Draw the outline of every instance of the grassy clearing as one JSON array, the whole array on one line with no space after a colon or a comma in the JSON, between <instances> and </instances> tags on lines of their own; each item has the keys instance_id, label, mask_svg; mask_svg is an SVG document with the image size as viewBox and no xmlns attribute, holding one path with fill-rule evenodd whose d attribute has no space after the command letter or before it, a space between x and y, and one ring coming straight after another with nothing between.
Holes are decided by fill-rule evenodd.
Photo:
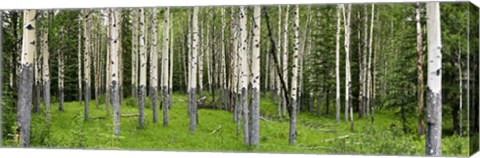
<instances>
[{"instance_id":1,"label":"grassy clearing","mask_svg":"<svg viewBox=\"0 0 480 158\"><path fill-rule=\"evenodd\" d=\"M370 119L355 120L356 132L350 132L350 123L345 123L342 116L342 122L336 126L334 115L328 115L316 116L312 114L302 113L298 116L298 128L297 145L288 145L288 118L281 119L276 117L276 105L266 98L261 99L261 113L264 119L260 120L260 144L258 148L254 148L243 145L242 130L237 138L236 126L233 122L232 114L221 110L213 110L199 109L199 122L195 133L189 133L188 126L187 105L188 101L186 95L174 94L172 108L169 114L169 127L164 127L162 123L163 113L159 113L159 123L153 123L150 101L146 102L145 120L146 125L143 129L137 127L138 121L137 117L121 117L121 137L112 137L113 130L112 126L113 122L111 116L106 117L105 104L101 102L99 110L95 106L95 101L90 102L91 119L85 122L83 118L83 106L76 102L65 103L65 112L60 112L54 108L52 115L52 126L47 128L42 114L33 115L32 124L32 147L64 148L113 149L171 150L180 151L211 151L234 152L265 152L318 153L363 154L390 154L413 155L424 155L424 136L420 137L415 134L403 134L400 120L387 111L377 111L375 117L375 124L371 124ZM442 139L443 147L443 154L447 156L466 156L468 151L468 137L446 136ZM138 110L134 98L123 99L121 114L136 114ZM221 129L213 133L220 125ZM101 119L92 119L97 117L105 117ZM56 103L52 107L57 107Z\"/></svg>"}]
</instances>

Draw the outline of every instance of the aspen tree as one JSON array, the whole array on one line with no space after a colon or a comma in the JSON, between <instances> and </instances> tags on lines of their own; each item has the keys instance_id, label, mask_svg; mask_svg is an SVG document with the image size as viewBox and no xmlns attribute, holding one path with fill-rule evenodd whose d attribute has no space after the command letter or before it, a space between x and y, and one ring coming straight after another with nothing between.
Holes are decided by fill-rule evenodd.
<instances>
[{"instance_id":1,"label":"aspen tree","mask_svg":"<svg viewBox=\"0 0 480 158\"><path fill-rule=\"evenodd\" d=\"M254 25L253 40L252 65L252 72L253 76L252 83L252 97L251 95L252 101L252 109L251 113L252 117L251 128L252 131L250 137L250 145L254 146L258 146L259 142L260 107L260 47L261 43L260 39L261 35L261 10L260 6L255 6L253 15L254 21L253 20Z\"/></svg>"},{"instance_id":2,"label":"aspen tree","mask_svg":"<svg viewBox=\"0 0 480 158\"><path fill-rule=\"evenodd\" d=\"M289 22L289 10L290 6L288 4L287 6L285 16L284 24L284 28L283 51L283 65L282 63L283 69L283 79L288 86L288 53L289 51L288 46L289 38L288 40L289 30L288 26ZM287 110L286 99L288 99L288 96L283 95L282 102L283 112L282 116L285 116Z\"/></svg>"},{"instance_id":3,"label":"aspen tree","mask_svg":"<svg viewBox=\"0 0 480 158\"><path fill-rule=\"evenodd\" d=\"M106 88L107 90L105 103L106 105L106 109L107 115L110 115L110 111L109 113L110 108L109 105L111 101L111 96L112 94L110 89L112 88L111 85L112 80L111 75L112 71L111 64L112 61L111 56L112 55L111 50L111 27L109 26L113 25L110 23L112 22L110 16L111 12L112 11L108 9L106 10L107 14L106 22L108 26L106 29L106 35L105 37L107 42L106 43L106 49L107 47L106 56L106 60L108 64L106 66L106 74L107 72L106 79ZM119 86L118 81L118 76L117 79L117 86ZM113 110L113 106L112 104L112 108ZM117 69L115 70L118 70L118 66Z\"/></svg>"},{"instance_id":4,"label":"aspen tree","mask_svg":"<svg viewBox=\"0 0 480 158\"><path fill-rule=\"evenodd\" d=\"M238 53L239 58L240 70L240 77L241 93L240 104L242 108L243 114L242 116L243 120L243 124L244 142L245 144L249 144L249 129L248 98L247 94L248 86L248 78L247 67L248 63L247 58L247 35L246 22L247 24L246 10L244 6L240 6L239 18L240 24L239 22L240 32L240 45Z\"/></svg>"},{"instance_id":5,"label":"aspen tree","mask_svg":"<svg viewBox=\"0 0 480 158\"><path fill-rule=\"evenodd\" d=\"M132 76L131 83L132 89L131 87L132 92L132 96L137 97L137 81L138 73L137 75L138 69L138 60L137 62L138 54L138 14L137 9L133 9L131 10L132 22L132 58L131 56L132 62Z\"/></svg>"},{"instance_id":6,"label":"aspen tree","mask_svg":"<svg viewBox=\"0 0 480 158\"><path fill-rule=\"evenodd\" d=\"M427 29L428 60L427 71L427 102L426 135L426 155L431 156L441 156L442 151L441 144L441 139L442 131L441 133L442 121L442 95L441 97L442 81L442 55L441 50L442 46L441 41L440 13L440 6L439 2L428 2L426 5Z\"/></svg>"},{"instance_id":7,"label":"aspen tree","mask_svg":"<svg viewBox=\"0 0 480 158\"><path fill-rule=\"evenodd\" d=\"M59 49L58 47L57 53L58 52L58 83L59 101L59 111L64 111L64 60L63 47L61 44ZM60 30L60 41L61 41L65 40L63 38L65 32L63 26L62 26ZM60 43L64 44L62 42Z\"/></svg>"},{"instance_id":8,"label":"aspen tree","mask_svg":"<svg viewBox=\"0 0 480 158\"><path fill-rule=\"evenodd\" d=\"M424 105L424 87L423 66L424 61L423 56L423 43L422 34L423 36L420 16L420 6L419 2L417 2L415 8L416 14L416 18L417 40L417 73L418 95L418 107L417 111L418 123L418 127L417 131L418 135L422 135L425 134L424 123L424 111L423 113Z\"/></svg>"},{"instance_id":9,"label":"aspen tree","mask_svg":"<svg viewBox=\"0 0 480 158\"><path fill-rule=\"evenodd\" d=\"M89 110L90 90L90 35L87 33L91 30L88 29L90 24L89 10L84 10L84 21L83 25L84 37L83 37L85 42L84 45L84 79L85 89L84 87L85 92L84 97L85 97L84 102L84 114L85 120L88 120L89 116Z\"/></svg>"},{"instance_id":10,"label":"aspen tree","mask_svg":"<svg viewBox=\"0 0 480 158\"><path fill-rule=\"evenodd\" d=\"M220 80L220 87L223 94L222 101L223 99L224 109L227 110L227 100L228 92L226 89L227 78L226 77L226 62L225 64L226 58L225 37L225 29L226 25L225 16L225 9L223 6L221 9L222 22L221 20L222 25L221 32L221 39L220 39L222 43L221 50L221 56L220 61L221 59Z\"/></svg>"},{"instance_id":11,"label":"aspen tree","mask_svg":"<svg viewBox=\"0 0 480 158\"><path fill-rule=\"evenodd\" d=\"M298 75L299 53L299 43L300 45L299 36L299 6L295 4L294 17L294 24L293 28L294 32L294 45L293 62L292 69L291 90L291 100L290 105L291 103L290 116L290 122L289 139L289 143L291 144L295 144L296 140L297 133L296 128L297 98L298 79Z\"/></svg>"},{"instance_id":12,"label":"aspen tree","mask_svg":"<svg viewBox=\"0 0 480 158\"><path fill-rule=\"evenodd\" d=\"M43 16L42 37L42 48L43 64L42 68L43 80L43 97L45 106L46 118L47 123L50 127L51 122L50 105L50 80L49 59L49 55L50 57L49 50L49 34L48 30L49 24L49 12L47 11L43 11Z\"/></svg>"},{"instance_id":13,"label":"aspen tree","mask_svg":"<svg viewBox=\"0 0 480 158\"><path fill-rule=\"evenodd\" d=\"M232 77L230 87L231 85L231 93L232 99L231 104L233 105L234 109L234 116L233 120L237 123L237 126L239 126L240 119L239 114L239 106L237 103L237 98L238 92L237 94L238 76L238 39L237 34L238 36L237 24L237 20L235 14L235 10L233 6L231 9L231 18L230 16L231 22L231 41L232 45L231 52ZM240 127L237 127L237 137L239 132L238 128Z\"/></svg>"},{"instance_id":14,"label":"aspen tree","mask_svg":"<svg viewBox=\"0 0 480 158\"><path fill-rule=\"evenodd\" d=\"M37 14L35 10L23 10L23 27L22 50L21 56L20 77L18 89L18 96L17 119L16 124L20 140L19 143L20 147L30 147L30 136L31 114L32 93L33 69L33 62L35 49L36 37L35 39L36 29L35 18Z\"/></svg>"},{"instance_id":15,"label":"aspen tree","mask_svg":"<svg viewBox=\"0 0 480 158\"><path fill-rule=\"evenodd\" d=\"M370 98L372 93L371 91L372 83L372 74L371 70L372 60L372 53L373 35L374 18L375 12L375 6L376 5L372 4L371 13L371 20L369 40L369 47L368 60L367 69L366 73L367 75L366 81L367 79L367 86L366 103L367 107L366 105L367 116L370 116L370 111L371 107L370 102L371 102Z\"/></svg>"},{"instance_id":16,"label":"aspen tree","mask_svg":"<svg viewBox=\"0 0 480 158\"><path fill-rule=\"evenodd\" d=\"M351 4L348 4L348 13L345 13L345 8L343 5L343 11L345 30L345 41L346 61L346 71L345 100L345 120L348 121L348 109L350 108L351 129L353 132L354 127L353 116L353 108L351 105L350 95L351 81L350 62L350 53L349 55L350 47L350 29L351 9Z\"/></svg>"},{"instance_id":17,"label":"aspen tree","mask_svg":"<svg viewBox=\"0 0 480 158\"><path fill-rule=\"evenodd\" d=\"M120 134L120 91L118 81L118 57L121 52L119 50L119 42L120 44L119 38L120 28L121 26L119 21L121 17L120 11L116 9L112 9L109 14L110 24L110 44L111 62L109 63L111 68L110 74L111 78L110 89L112 105L113 109L114 129L114 135L119 136ZM141 12L143 14L143 8Z\"/></svg>"},{"instance_id":18,"label":"aspen tree","mask_svg":"<svg viewBox=\"0 0 480 158\"><path fill-rule=\"evenodd\" d=\"M152 21L151 25L152 41L150 47L150 77L150 91L149 96L152 104L153 116L153 122L155 123L159 122L158 121L157 94L158 85L158 75L157 71L158 64L157 59L158 61L157 42L157 10L156 8L152 8ZM161 73L164 73L163 69ZM164 62L162 62L163 66ZM162 59L164 58L163 56Z\"/></svg>"},{"instance_id":19,"label":"aspen tree","mask_svg":"<svg viewBox=\"0 0 480 158\"><path fill-rule=\"evenodd\" d=\"M192 24L192 44L191 65L191 79L190 77L191 82L189 92L189 107L190 112L189 114L190 118L189 129L190 132L194 132L196 128L197 118L197 109L195 91L196 93L196 73L197 61L198 41L198 12L199 8L198 7L194 7L193 11Z\"/></svg>"},{"instance_id":20,"label":"aspen tree","mask_svg":"<svg viewBox=\"0 0 480 158\"><path fill-rule=\"evenodd\" d=\"M78 35L77 43L78 41L77 50L77 61L78 67L77 71L78 81L78 99L80 104L82 104L82 71L81 73L82 67L81 57L82 47L82 16L80 13L78 20Z\"/></svg>"},{"instance_id":21,"label":"aspen tree","mask_svg":"<svg viewBox=\"0 0 480 158\"><path fill-rule=\"evenodd\" d=\"M144 126L144 108L146 93L146 81L147 73L146 75L147 63L147 55L146 53L147 49L145 43L145 35L146 31L145 20L145 11L142 7L139 12L140 14L140 21L139 25L140 29L139 35L140 45L140 74L139 95L139 126L142 127Z\"/></svg>"},{"instance_id":22,"label":"aspen tree","mask_svg":"<svg viewBox=\"0 0 480 158\"><path fill-rule=\"evenodd\" d=\"M280 5L278 7L279 10L278 15L278 34L277 39L278 37L277 50L278 54L277 55L277 61L281 62L281 50L282 46L281 41L282 29L282 9ZM277 112L278 111L277 115L280 116L284 116L281 114L283 114L282 110L284 110L283 107L283 102L284 98L280 96L283 96L283 93L281 93L282 90L280 82L281 79L277 76L275 78L277 87L276 88L277 94L278 108ZM279 72L278 72L276 73L281 73Z\"/></svg>"},{"instance_id":23,"label":"aspen tree","mask_svg":"<svg viewBox=\"0 0 480 158\"><path fill-rule=\"evenodd\" d=\"M340 41L341 23L341 17L340 13L343 6L344 5L338 4L337 7L337 23L336 42L336 105L336 122L339 123L340 121Z\"/></svg>"},{"instance_id":24,"label":"aspen tree","mask_svg":"<svg viewBox=\"0 0 480 158\"><path fill-rule=\"evenodd\" d=\"M164 23L163 40L162 63L162 86L161 84L162 93L163 97L162 98L165 105L163 107L164 112L163 117L163 124L164 126L168 126L168 107L170 106L169 99L169 92L168 94L169 88L169 51L169 41L172 39L169 39L169 12L169 8L164 9Z\"/></svg>"}]
</instances>

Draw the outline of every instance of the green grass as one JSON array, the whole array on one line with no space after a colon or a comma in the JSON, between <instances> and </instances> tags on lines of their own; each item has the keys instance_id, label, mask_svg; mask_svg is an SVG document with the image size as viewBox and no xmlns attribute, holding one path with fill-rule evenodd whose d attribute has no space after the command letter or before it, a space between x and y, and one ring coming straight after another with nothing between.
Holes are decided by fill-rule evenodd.
<instances>
[{"instance_id":1,"label":"green grass","mask_svg":"<svg viewBox=\"0 0 480 158\"><path fill-rule=\"evenodd\" d=\"M335 124L334 114L317 116L309 113L301 113L297 118L297 143L293 145L288 144L288 135L289 125L288 118L276 118L276 104L265 98L261 99L261 113L264 118L260 122L260 144L256 149L243 144L242 130L237 138L236 126L233 122L232 113L220 110L213 110L199 109L199 123L194 133L189 132L188 128L189 120L187 113L187 105L188 101L186 95L180 94L173 94L173 105L169 113L169 127L164 127L162 123L163 111L159 111L159 123L153 123L150 103L147 99L147 107L145 113L145 128L138 128L138 117L121 117L121 137L113 137L113 121L111 116L101 119L91 119L84 122L83 115L83 106L76 102L65 102L65 112L58 112L56 103L52 105L52 126L47 128L44 118L44 113L33 115L31 141L33 147L66 148L111 149L173 150L178 151L208 151L237 152L319 153L344 154L388 154L411 155L424 155L424 143L425 137L419 137L415 133L403 134L400 119L396 118L390 111L377 111L375 117L375 123L372 125L369 119L358 119L355 114L355 132L350 132L350 123L345 123L342 116L341 124ZM442 140L443 155L450 156L466 156L468 151L468 137L444 136ZM123 99L123 104L120 110L122 114L135 114L139 111L133 98ZM100 107L96 110L95 101L90 101L90 118L106 116L105 105L102 101ZM221 132L211 133L221 125ZM341 136L349 136L342 140Z\"/></svg>"}]
</instances>

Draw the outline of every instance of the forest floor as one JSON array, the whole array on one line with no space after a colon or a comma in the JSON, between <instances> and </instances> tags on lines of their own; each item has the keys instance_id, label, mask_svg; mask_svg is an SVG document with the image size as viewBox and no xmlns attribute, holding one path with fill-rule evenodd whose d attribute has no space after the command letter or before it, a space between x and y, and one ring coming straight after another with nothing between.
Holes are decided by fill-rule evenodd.
<instances>
[{"instance_id":1,"label":"forest floor","mask_svg":"<svg viewBox=\"0 0 480 158\"><path fill-rule=\"evenodd\" d=\"M322 114L318 116L303 111L297 118L297 143L291 146L288 142L289 125L288 118L281 119L276 117L277 106L267 98L261 98L260 145L256 149L243 144L242 128L237 138L236 125L233 121L233 114L222 110L204 109L199 109L199 123L194 133L189 132L188 128L189 120L187 113L187 95L175 93L173 97L173 104L169 112L169 127L163 127L163 110L159 112L159 123L153 123L152 112L149 101L146 101L145 120L145 127L138 128L138 117L121 117L121 137L113 137L112 117L106 115L105 105L102 100L97 110L94 100L90 101L90 120L84 122L83 113L83 106L77 102L65 102L65 112L58 112L56 103L52 105L52 125L48 129L44 119L44 114L35 114L32 119L31 139L32 147L106 149L158 150L193 151L246 152L307 153L320 153L388 155L392 154L401 155L425 155L425 136L418 136L414 133L403 134L401 121L392 112L384 111L376 111L375 120L373 126L370 119L359 119L355 113L355 132L350 132L350 123L345 123L343 115L340 124L335 124L334 108L330 110L330 115ZM453 135L444 135L442 140L443 156L466 156L468 152L468 137L461 137ZM122 114L138 114L138 108L134 98L125 98L120 110ZM408 126L415 128L415 123Z\"/></svg>"}]
</instances>

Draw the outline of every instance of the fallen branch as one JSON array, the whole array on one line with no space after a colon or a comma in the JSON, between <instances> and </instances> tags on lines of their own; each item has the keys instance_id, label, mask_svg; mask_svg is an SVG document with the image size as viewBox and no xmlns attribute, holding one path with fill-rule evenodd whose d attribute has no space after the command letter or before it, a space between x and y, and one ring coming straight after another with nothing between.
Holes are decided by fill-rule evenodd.
<instances>
[{"instance_id":1,"label":"fallen branch","mask_svg":"<svg viewBox=\"0 0 480 158\"><path fill-rule=\"evenodd\" d=\"M124 117L132 117L139 116L139 114L122 114L119 116Z\"/></svg>"},{"instance_id":2,"label":"fallen branch","mask_svg":"<svg viewBox=\"0 0 480 158\"><path fill-rule=\"evenodd\" d=\"M136 117L140 115L138 114L122 114L119 116L124 117ZM108 117L104 116L99 116L97 117L91 117L92 120L99 119L105 119Z\"/></svg>"},{"instance_id":3,"label":"fallen branch","mask_svg":"<svg viewBox=\"0 0 480 158\"><path fill-rule=\"evenodd\" d=\"M270 120L262 116L261 115L260 119L271 122L273 120Z\"/></svg>"},{"instance_id":4,"label":"fallen branch","mask_svg":"<svg viewBox=\"0 0 480 158\"><path fill-rule=\"evenodd\" d=\"M220 124L217 128L218 129L213 130L210 134L210 135L215 133L221 131L222 127Z\"/></svg>"}]
</instances>

